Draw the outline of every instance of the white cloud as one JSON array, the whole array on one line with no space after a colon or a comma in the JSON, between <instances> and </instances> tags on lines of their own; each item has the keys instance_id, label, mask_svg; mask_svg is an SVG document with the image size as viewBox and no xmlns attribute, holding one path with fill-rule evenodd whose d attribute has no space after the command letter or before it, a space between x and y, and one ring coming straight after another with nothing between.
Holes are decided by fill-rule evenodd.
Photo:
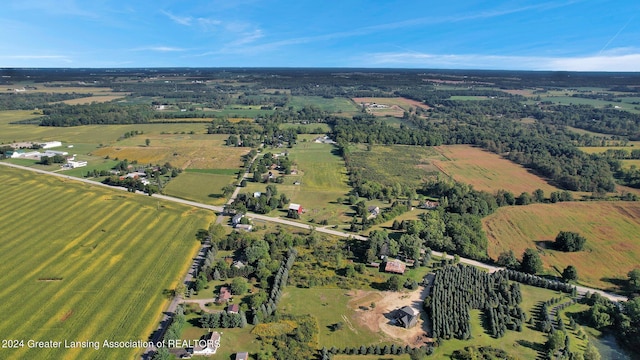
<instances>
[{"instance_id":1,"label":"white cloud","mask_svg":"<svg viewBox=\"0 0 640 360\"><path fill-rule=\"evenodd\" d=\"M189 16L181 16L175 15L167 11L163 10L161 10L162 13L168 17L174 22L181 25L187 26L191 26L193 21L193 18Z\"/></svg>"},{"instance_id":2,"label":"white cloud","mask_svg":"<svg viewBox=\"0 0 640 360\"><path fill-rule=\"evenodd\" d=\"M624 53L619 49L615 49L606 54L569 57L509 56L484 55L480 54L433 54L412 52L376 53L366 55L359 61L366 66L378 66L438 68L463 68L486 69L521 70L551 70L574 71L626 71L633 72L640 71L640 52Z\"/></svg>"}]
</instances>

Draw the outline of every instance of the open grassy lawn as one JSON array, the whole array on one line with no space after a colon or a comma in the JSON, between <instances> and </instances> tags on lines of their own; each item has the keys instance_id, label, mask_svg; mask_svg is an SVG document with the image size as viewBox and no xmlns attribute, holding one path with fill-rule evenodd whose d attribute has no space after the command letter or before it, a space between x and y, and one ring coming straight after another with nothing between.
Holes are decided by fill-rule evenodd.
<instances>
[{"instance_id":1,"label":"open grassy lawn","mask_svg":"<svg viewBox=\"0 0 640 360\"><path fill-rule=\"evenodd\" d=\"M455 180L472 185L476 190L483 190L493 193L501 189L513 192L516 196L523 192L531 192L539 188L543 190L547 196L554 191L559 191L559 189L549 184L542 178L530 172L522 166L505 159L496 154L468 145L436 146L437 151L447 160L437 160L433 162L445 175L452 176Z\"/></svg>"},{"instance_id":2,"label":"open grassy lawn","mask_svg":"<svg viewBox=\"0 0 640 360\"><path fill-rule=\"evenodd\" d=\"M359 111L358 107L353 102L346 98L337 97L333 98L326 98L319 96L292 96L290 101L288 102L288 106L293 106L295 110L299 110L306 106L312 105L316 106L322 110L332 113L355 113Z\"/></svg>"},{"instance_id":3,"label":"open grassy lawn","mask_svg":"<svg viewBox=\"0 0 640 360\"><path fill-rule=\"evenodd\" d=\"M297 315L310 314L317 319L319 327L319 344L328 348L335 346L339 348L358 346L365 344L373 344L382 342L391 343L382 332L375 333L366 328L359 326L353 318L356 311L348 306L350 298L348 294L350 290L317 288L306 289L287 287L279 306L283 312ZM330 325L343 321L345 325L343 329L336 331L331 330Z\"/></svg>"},{"instance_id":4,"label":"open grassy lawn","mask_svg":"<svg viewBox=\"0 0 640 360\"><path fill-rule=\"evenodd\" d=\"M198 172L184 172L169 182L163 190L166 195L173 196L208 204L217 205L222 205L227 201L223 195L221 190L225 185L232 184L236 177L232 175L202 173Z\"/></svg>"},{"instance_id":5,"label":"open grassy lawn","mask_svg":"<svg viewBox=\"0 0 640 360\"><path fill-rule=\"evenodd\" d=\"M375 181L388 186L397 183L414 186L418 186L429 178L438 174L440 170L435 165L436 159L445 160L433 147L425 147L401 145L393 145L389 146L373 146L372 151L367 151L365 146L354 147L350 156L350 164L362 171L364 179Z\"/></svg>"},{"instance_id":6,"label":"open grassy lawn","mask_svg":"<svg viewBox=\"0 0 640 360\"><path fill-rule=\"evenodd\" d=\"M146 340L157 325L168 300L161 292L175 287L187 270L199 246L194 236L197 229L206 227L213 219L212 213L146 197L3 167L0 176L4 189L0 215L0 261L3 265L3 275L0 279L0 310L4 315L0 327L0 338L10 339L67 341L113 341ZM91 358L121 359L138 357L145 349L42 349L30 349L26 347L16 350L0 349L0 357L15 359L68 359Z\"/></svg>"},{"instance_id":7,"label":"open grassy lawn","mask_svg":"<svg viewBox=\"0 0 640 360\"><path fill-rule=\"evenodd\" d=\"M571 202L552 204L537 204L525 206L500 208L493 214L483 219L483 226L489 240L488 250L489 256L496 259L500 252L512 249L519 258L526 248L538 248L547 273L559 275L565 267L571 264L577 268L580 283L602 289L615 291L620 289L618 285L620 280L626 278L626 274L640 263L640 204L636 202ZM586 237L587 242L583 251L567 253L549 249L552 242L560 230L577 232Z\"/></svg>"}]
</instances>

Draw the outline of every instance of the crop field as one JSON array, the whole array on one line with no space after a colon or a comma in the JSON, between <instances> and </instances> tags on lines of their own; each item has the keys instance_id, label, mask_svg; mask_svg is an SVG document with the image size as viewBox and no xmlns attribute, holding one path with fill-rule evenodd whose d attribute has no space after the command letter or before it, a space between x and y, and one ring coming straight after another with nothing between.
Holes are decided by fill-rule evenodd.
<instances>
[{"instance_id":1,"label":"crop field","mask_svg":"<svg viewBox=\"0 0 640 360\"><path fill-rule=\"evenodd\" d=\"M512 249L519 258L526 248L538 248L547 273L559 275L566 266L573 265L577 268L580 283L607 290L620 290L616 284L617 280L626 278L628 272L640 263L640 204L633 202L568 202L553 204L537 204L525 206L501 208L493 214L483 219L483 226L489 240L488 252L490 257L496 259L500 252ZM584 251L566 253L550 249L554 239L560 230L578 232L587 239Z\"/></svg>"},{"instance_id":2,"label":"crop field","mask_svg":"<svg viewBox=\"0 0 640 360\"><path fill-rule=\"evenodd\" d=\"M363 178L367 180L376 181L385 185L392 185L396 183L418 186L427 179L436 175L440 172L439 168L435 165L437 159L441 161L447 160L442 156L432 147L425 147L398 145L393 145L389 146L373 146L372 151L367 151L365 147L355 147L350 155L350 165L363 171Z\"/></svg>"},{"instance_id":3,"label":"crop field","mask_svg":"<svg viewBox=\"0 0 640 360\"><path fill-rule=\"evenodd\" d=\"M168 302L162 291L175 287L187 270L199 246L194 235L197 229L204 228L214 219L211 213L147 197L8 168L1 168L0 181L5 188L0 215L0 258L4 271L0 281L0 310L4 315L0 327L0 337L4 339L25 339L25 347L17 350L1 349L0 357L15 359L63 359L72 358L129 359L139 356L144 349L103 349L102 341L146 340L157 325ZM26 339L62 341L99 341L102 349L30 349L26 345Z\"/></svg>"},{"instance_id":4,"label":"crop field","mask_svg":"<svg viewBox=\"0 0 640 360\"><path fill-rule=\"evenodd\" d=\"M293 106L295 110L301 109L305 106L313 105L316 106L322 110L332 113L338 113L347 114L359 112L359 108L352 102L348 99L339 97L333 98L326 98L319 96L292 96L287 105L289 106Z\"/></svg>"},{"instance_id":5,"label":"crop field","mask_svg":"<svg viewBox=\"0 0 640 360\"><path fill-rule=\"evenodd\" d=\"M556 104L567 105L571 104L576 105L590 105L597 108L603 108L608 106L613 107L617 109L628 111L634 113L640 113L640 110L634 109L639 105L635 105L625 102L617 102L595 99L582 98L569 96L550 96L548 97L543 97L542 100L546 101L550 101Z\"/></svg>"},{"instance_id":6,"label":"crop field","mask_svg":"<svg viewBox=\"0 0 640 360\"><path fill-rule=\"evenodd\" d=\"M236 178L236 175L214 174L195 172L184 172L169 182L163 190L166 195L168 195L213 205L222 205L226 202L221 190L225 185L232 184Z\"/></svg>"},{"instance_id":7,"label":"crop field","mask_svg":"<svg viewBox=\"0 0 640 360\"><path fill-rule=\"evenodd\" d=\"M449 146L440 146L435 148L446 160L437 160L433 162L445 175L453 177L455 180L472 185L476 190L483 190L493 193L501 189L513 192L516 196L523 192L531 192L539 188L543 190L547 196L551 192L560 190L549 184L542 178L530 172L522 166L505 159L496 154L468 145L453 145Z\"/></svg>"}]
</instances>

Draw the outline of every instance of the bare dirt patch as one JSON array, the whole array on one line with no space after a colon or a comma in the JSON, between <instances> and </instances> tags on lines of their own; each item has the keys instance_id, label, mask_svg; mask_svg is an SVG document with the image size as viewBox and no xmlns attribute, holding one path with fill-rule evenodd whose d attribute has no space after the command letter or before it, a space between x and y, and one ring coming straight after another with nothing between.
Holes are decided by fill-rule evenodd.
<instances>
[{"instance_id":1,"label":"bare dirt patch","mask_svg":"<svg viewBox=\"0 0 640 360\"><path fill-rule=\"evenodd\" d=\"M406 345L414 346L421 346L432 340L427 336L428 329L425 320L426 315L422 307L424 290L424 286L412 292L384 292L356 290L349 294L354 298L349 301L349 306L355 310L354 321L374 332L382 331L387 335L401 341ZM410 306L419 311L421 315L417 325L412 328L406 329L402 327L391 324L391 317L392 312L404 306ZM371 307L372 302L376 307Z\"/></svg>"}]
</instances>

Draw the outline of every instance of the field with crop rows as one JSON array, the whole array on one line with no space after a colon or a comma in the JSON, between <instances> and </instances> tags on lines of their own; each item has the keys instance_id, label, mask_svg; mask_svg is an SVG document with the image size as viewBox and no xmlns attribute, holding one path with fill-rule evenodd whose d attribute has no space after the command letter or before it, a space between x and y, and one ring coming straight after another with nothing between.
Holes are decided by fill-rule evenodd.
<instances>
[{"instance_id":1,"label":"field with crop rows","mask_svg":"<svg viewBox=\"0 0 640 360\"><path fill-rule=\"evenodd\" d=\"M488 250L489 256L496 259L500 252L512 249L519 258L526 248L538 248L541 258L548 273L558 276L567 265L574 265L577 269L580 283L604 289L617 290L616 279L625 279L627 273L640 263L640 204L633 202L569 202L553 204L537 204L525 206L500 208L493 214L483 219L483 224L489 240ZM578 232L588 239L584 251L566 253L551 249L552 242L560 230Z\"/></svg>"},{"instance_id":2,"label":"field with crop rows","mask_svg":"<svg viewBox=\"0 0 640 360\"><path fill-rule=\"evenodd\" d=\"M171 203L166 203L152 198L8 168L2 167L0 179L4 189L0 209L0 263L4 272L0 282L0 310L4 317L0 325L0 339L25 339L25 347L21 349L0 349L0 359L130 359L140 355L144 349L27 349L27 339L62 341L111 341L146 340L157 325L168 302L162 290L174 288L185 274L199 246L194 235L198 229L205 228L213 219L212 213Z\"/></svg>"}]
</instances>

